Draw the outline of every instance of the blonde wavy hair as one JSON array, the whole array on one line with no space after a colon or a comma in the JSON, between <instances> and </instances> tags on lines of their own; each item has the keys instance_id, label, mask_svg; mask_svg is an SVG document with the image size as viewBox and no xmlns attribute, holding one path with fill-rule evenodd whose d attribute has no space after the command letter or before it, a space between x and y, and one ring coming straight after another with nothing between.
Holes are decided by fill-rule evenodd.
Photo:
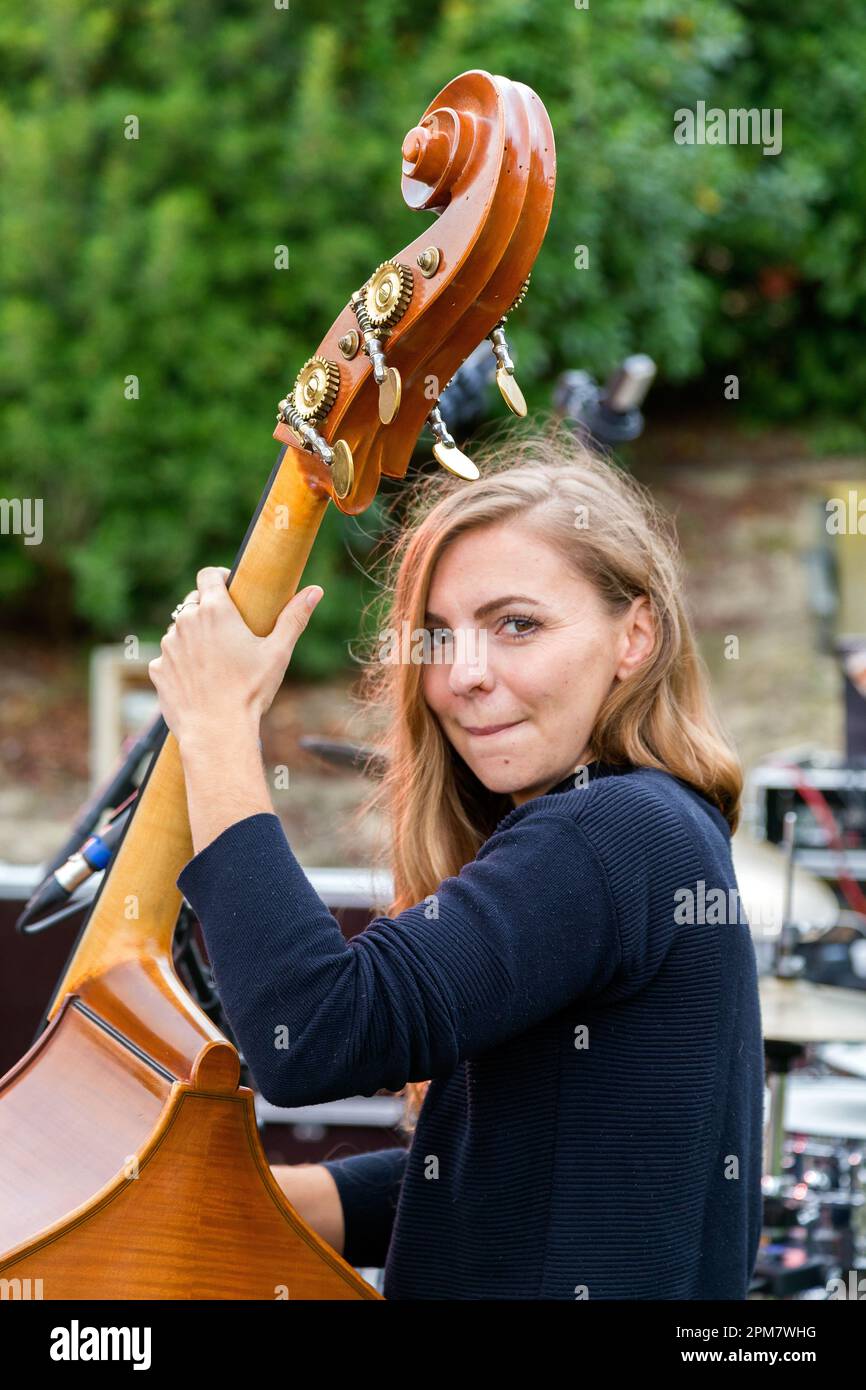
<instances>
[{"instance_id":1,"label":"blonde wavy hair","mask_svg":"<svg viewBox=\"0 0 866 1390\"><path fill-rule=\"evenodd\" d=\"M379 642L384 630L416 632L424 628L428 594L436 563L454 539L478 528L513 521L555 549L566 566L593 584L613 617L623 612L638 594L649 598L656 636L652 653L629 679L616 683L601 707L590 739L593 759L662 769L696 787L718 807L734 832L739 822L743 778L741 765L712 708L706 667L698 651L683 594L682 565L674 523L657 505L648 490L616 464L593 452L563 424L554 421L542 430L492 441L471 451L481 470L481 479L470 483L444 472L424 476L409 493L400 526L385 539L384 578L373 604L377 618L369 652L359 657L364 667L354 700L365 715L383 720L384 732L373 748L385 771L357 811L357 820L373 811L384 810L389 833L381 855L393 875L393 899L384 911L393 916L430 896L447 876L456 876L513 807L509 796L486 789L445 737L423 697L421 663L381 661ZM404 1131L413 1130L429 1081L411 1081L405 1088Z\"/></svg>"}]
</instances>

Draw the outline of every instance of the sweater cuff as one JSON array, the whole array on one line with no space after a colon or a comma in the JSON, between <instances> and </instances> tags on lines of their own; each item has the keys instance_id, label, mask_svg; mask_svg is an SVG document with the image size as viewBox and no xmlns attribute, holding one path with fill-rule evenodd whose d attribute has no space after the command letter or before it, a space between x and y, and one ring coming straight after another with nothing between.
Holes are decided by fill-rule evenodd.
<instances>
[{"instance_id":1,"label":"sweater cuff","mask_svg":"<svg viewBox=\"0 0 866 1390\"><path fill-rule=\"evenodd\" d=\"M339 1160L325 1161L322 1165L330 1172L337 1186L343 1211L344 1225L343 1259L355 1267L384 1268L390 1243L394 1219L408 1156L408 1149L402 1146L355 1155Z\"/></svg>"},{"instance_id":2,"label":"sweater cuff","mask_svg":"<svg viewBox=\"0 0 866 1390\"><path fill-rule=\"evenodd\" d=\"M202 918L212 904L218 903L234 891L233 885L239 880L244 882L249 876L249 862L276 831L283 835L282 825L276 813L259 812L244 818L228 827L187 863L175 883L198 917Z\"/></svg>"}]
</instances>

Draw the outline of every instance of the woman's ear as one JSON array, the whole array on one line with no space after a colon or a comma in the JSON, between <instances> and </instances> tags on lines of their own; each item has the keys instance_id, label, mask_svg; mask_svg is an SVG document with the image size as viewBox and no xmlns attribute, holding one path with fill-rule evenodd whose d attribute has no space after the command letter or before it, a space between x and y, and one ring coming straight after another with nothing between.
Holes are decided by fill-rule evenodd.
<instances>
[{"instance_id":1,"label":"woman's ear","mask_svg":"<svg viewBox=\"0 0 866 1390\"><path fill-rule=\"evenodd\" d=\"M655 642L655 625L649 598L645 595L638 595L633 601L627 613L621 621L622 625L620 635L620 660L615 673L618 679L623 680L631 676L637 668L645 662L652 653Z\"/></svg>"}]
</instances>

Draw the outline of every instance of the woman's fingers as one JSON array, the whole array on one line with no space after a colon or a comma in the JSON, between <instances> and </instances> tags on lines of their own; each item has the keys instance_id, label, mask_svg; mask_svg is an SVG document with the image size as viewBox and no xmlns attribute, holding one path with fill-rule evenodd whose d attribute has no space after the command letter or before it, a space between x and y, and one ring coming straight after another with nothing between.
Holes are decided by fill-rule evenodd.
<instances>
[{"instance_id":1,"label":"woman's fingers","mask_svg":"<svg viewBox=\"0 0 866 1390\"><path fill-rule=\"evenodd\" d=\"M219 588L224 588L231 571L226 567L213 567L206 567L206 568L198 573L197 579L204 573L207 577L205 583L205 591L213 590L218 592ZM185 605L200 604L202 599L201 584L187 593L178 606L178 616Z\"/></svg>"},{"instance_id":2,"label":"woman's fingers","mask_svg":"<svg viewBox=\"0 0 866 1390\"><path fill-rule=\"evenodd\" d=\"M226 594L226 578L230 572L223 567L216 567L210 566L199 570L196 577L199 599L202 603L211 598L218 597L222 594Z\"/></svg>"}]
</instances>

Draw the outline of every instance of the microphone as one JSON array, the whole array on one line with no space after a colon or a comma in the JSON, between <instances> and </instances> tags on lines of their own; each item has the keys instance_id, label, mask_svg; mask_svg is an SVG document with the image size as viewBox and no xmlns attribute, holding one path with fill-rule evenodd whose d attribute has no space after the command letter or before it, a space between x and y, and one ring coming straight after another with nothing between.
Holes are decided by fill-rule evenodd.
<instances>
[{"instance_id":1,"label":"microphone","mask_svg":"<svg viewBox=\"0 0 866 1390\"><path fill-rule=\"evenodd\" d=\"M94 874L103 870L110 861L128 821L131 811L128 802L134 799L135 793L101 833L92 833L82 846L48 876L27 903L16 925L19 931L34 918L67 903L74 890Z\"/></svg>"},{"instance_id":2,"label":"microphone","mask_svg":"<svg viewBox=\"0 0 866 1390\"><path fill-rule=\"evenodd\" d=\"M554 394L554 405L561 415L574 422L579 431L588 432L590 439L605 448L631 441L642 433L645 421L640 408L656 374L656 365L648 355L639 353L627 356L602 388L587 371L570 369L559 376Z\"/></svg>"}]
</instances>

